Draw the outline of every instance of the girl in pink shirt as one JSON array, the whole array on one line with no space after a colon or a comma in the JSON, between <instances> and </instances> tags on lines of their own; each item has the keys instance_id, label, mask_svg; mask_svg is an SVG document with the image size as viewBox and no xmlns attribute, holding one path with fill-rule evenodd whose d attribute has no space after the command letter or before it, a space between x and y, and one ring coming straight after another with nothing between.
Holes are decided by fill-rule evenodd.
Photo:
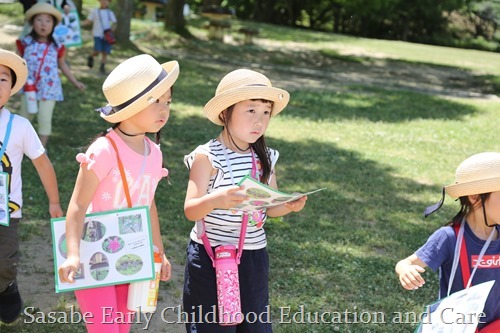
<instances>
[{"instance_id":1,"label":"girl in pink shirt","mask_svg":"<svg viewBox=\"0 0 500 333\"><path fill-rule=\"evenodd\" d=\"M171 88L179 75L179 65L175 60L160 65L152 56L143 54L124 61L112 71L103 84L103 89L108 105L97 110L103 119L114 124L111 129L98 138L90 145L85 154L78 154L77 159L80 163L80 168L68 209L66 220L67 260L58 268L61 282L74 282L74 276L80 265L80 240L83 230L85 215L91 213L146 205L150 207L151 228L154 246L159 249L162 259L161 280L165 281L170 278L171 267L164 253L157 210L154 199L155 190L161 178L167 176L167 170L162 167L162 155L158 143L160 130L166 123L169 117L172 94ZM92 313L93 317L85 323L89 333L129 333L134 314L127 309L128 284L123 284L96 288L77 290L75 294L82 313ZM156 144L147 137L146 133L157 133ZM118 163L117 155L121 160L126 181L122 177Z\"/></svg>"}]
</instances>

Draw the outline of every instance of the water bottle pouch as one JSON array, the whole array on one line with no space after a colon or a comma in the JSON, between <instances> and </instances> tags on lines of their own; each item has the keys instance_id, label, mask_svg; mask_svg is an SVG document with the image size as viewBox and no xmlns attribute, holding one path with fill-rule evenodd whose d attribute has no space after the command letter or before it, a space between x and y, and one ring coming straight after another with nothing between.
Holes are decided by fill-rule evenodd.
<instances>
[{"instance_id":1,"label":"water bottle pouch","mask_svg":"<svg viewBox=\"0 0 500 333\"><path fill-rule=\"evenodd\" d=\"M230 326L240 324L243 320L243 315L241 311L241 305L238 268L236 251L236 247L232 245L222 245L215 248L214 264L215 268L217 292L217 298L219 325L224 326Z\"/></svg>"}]
</instances>

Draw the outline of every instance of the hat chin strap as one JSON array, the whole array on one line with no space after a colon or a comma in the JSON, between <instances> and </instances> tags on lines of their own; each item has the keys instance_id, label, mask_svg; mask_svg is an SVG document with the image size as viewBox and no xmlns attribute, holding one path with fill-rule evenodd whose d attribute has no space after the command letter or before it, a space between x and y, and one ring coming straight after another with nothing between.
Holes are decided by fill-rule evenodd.
<instances>
[{"instance_id":1,"label":"hat chin strap","mask_svg":"<svg viewBox=\"0 0 500 333\"><path fill-rule=\"evenodd\" d=\"M127 133L122 130L121 130L119 126L116 126L117 129L123 134L129 137L133 137L143 135L145 135L145 133L131 134Z\"/></svg>"},{"instance_id":2,"label":"hat chin strap","mask_svg":"<svg viewBox=\"0 0 500 333\"><path fill-rule=\"evenodd\" d=\"M489 225L487 219L485 206L485 202L484 198L485 194L480 194L480 196L482 204L484 220L485 225L488 227L495 227L495 224Z\"/></svg>"}]
</instances>

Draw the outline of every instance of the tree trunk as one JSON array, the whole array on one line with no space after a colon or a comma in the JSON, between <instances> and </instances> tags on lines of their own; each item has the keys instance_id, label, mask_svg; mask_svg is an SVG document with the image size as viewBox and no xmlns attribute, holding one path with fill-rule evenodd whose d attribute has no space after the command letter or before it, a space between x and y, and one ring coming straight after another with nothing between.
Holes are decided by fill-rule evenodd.
<instances>
[{"instance_id":1,"label":"tree trunk","mask_svg":"<svg viewBox=\"0 0 500 333\"><path fill-rule=\"evenodd\" d=\"M188 30L186 26L186 22L185 20L183 11L185 3L185 0L170 0L167 4L165 14L165 29L173 31L178 34L186 38L191 38L192 36Z\"/></svg>"},{"instance_id":2,"label":"tree trunk","mask_svg":"<svg viewBox=\"0 0 500 333\"><path fill-rule=\"evenodd\" d=\"M117 8L120 8L114 11L117 19L117 23L115 31L115 35L118 43L128 43L130 38L131 24L131 20L133 12L134 7L133 0L117 0Z\"/></svg>"}]
</instances>

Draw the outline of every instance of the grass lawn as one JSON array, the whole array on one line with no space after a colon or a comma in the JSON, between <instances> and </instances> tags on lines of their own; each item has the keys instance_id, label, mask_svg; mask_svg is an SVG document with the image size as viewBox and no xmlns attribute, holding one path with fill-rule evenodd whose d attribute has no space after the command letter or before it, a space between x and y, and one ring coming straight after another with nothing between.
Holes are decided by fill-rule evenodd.
<instances>
[{"instance_id":1,"label":"grass lawn","mask_svg":"<svg viewBox=\"0 0 500 333\"><path fill-rule=\"evenodd\" d=\"M276 86L285 87L291 94L291 101L286 110L272 120L266 135L268 145L281 151L277 171L280 188L286 192L307 191L324 186L326 190L310 196L306 207L302 212L271 220L266 225L271 265L270 290L272 316L276 333L333 332L412 332L425 305L434 301L438 292L438 275L429 270L425 274L428 283L420 290L409 292L402 289L394 272L396 262L416 250L430 234L455 214L459 204L448 198L439 212L424 220L423 209L439 200L442 186L453 182L455 169L463 159L478 152L499 150L500 134L497 121L500 100L492 98L458 98L383 85L330 81L320 74L336 71L341 74L354 68L367 69L385 60L384 70L389 71L396 65L465 72L474 83L468 87L491 94L500 94L500 54L388 41L372 40L259 25L261 32L255 45L242 46L238 34L233 32L233 41L223 44L206 41L201 18L191 18L190 30L199 39L185 40L161 30L161 26L138 21L133 21L134 46L116 46L110 61L115 65L121 60L141 52L151 52L159 61L180 60L181 74L175 86L171 117L162 134L162 147L172 183L163 182L159 187L156 199L168 254L172 261L182 266L191 223L183 216L183 204L188 173L183 163L183 156L218 134L220 129L203 118L202 107L213 95L217 84L224 74L238 67L251 67L266 73ZM57 105L48 152L58 174L63 208L67 207L78 168L74 158L96 134L109 126L92 111L105 103L101 90L103 78L85 68L85 57L76 54L89 51L92 45L88 40L80 51L71 50L70 62L74 72L88 87L84 93L77 92L68 82L64 83L65 101ZM46 227L48 218L44 193L33 167L28 162L23 165L26 220L21 231L24 239ZM0 327L1 332L83 332L82 326L51 325ZM5 13L11 5L0 5L0 20L7 19ZM162 286L178 293L182 286L177 285ZM14 111L19 102L15 96L9 104ZM316 313L323 314L323 322L316 322ZM235 21L235 25L253 25Z\"/></svg>"}]
</instances>

